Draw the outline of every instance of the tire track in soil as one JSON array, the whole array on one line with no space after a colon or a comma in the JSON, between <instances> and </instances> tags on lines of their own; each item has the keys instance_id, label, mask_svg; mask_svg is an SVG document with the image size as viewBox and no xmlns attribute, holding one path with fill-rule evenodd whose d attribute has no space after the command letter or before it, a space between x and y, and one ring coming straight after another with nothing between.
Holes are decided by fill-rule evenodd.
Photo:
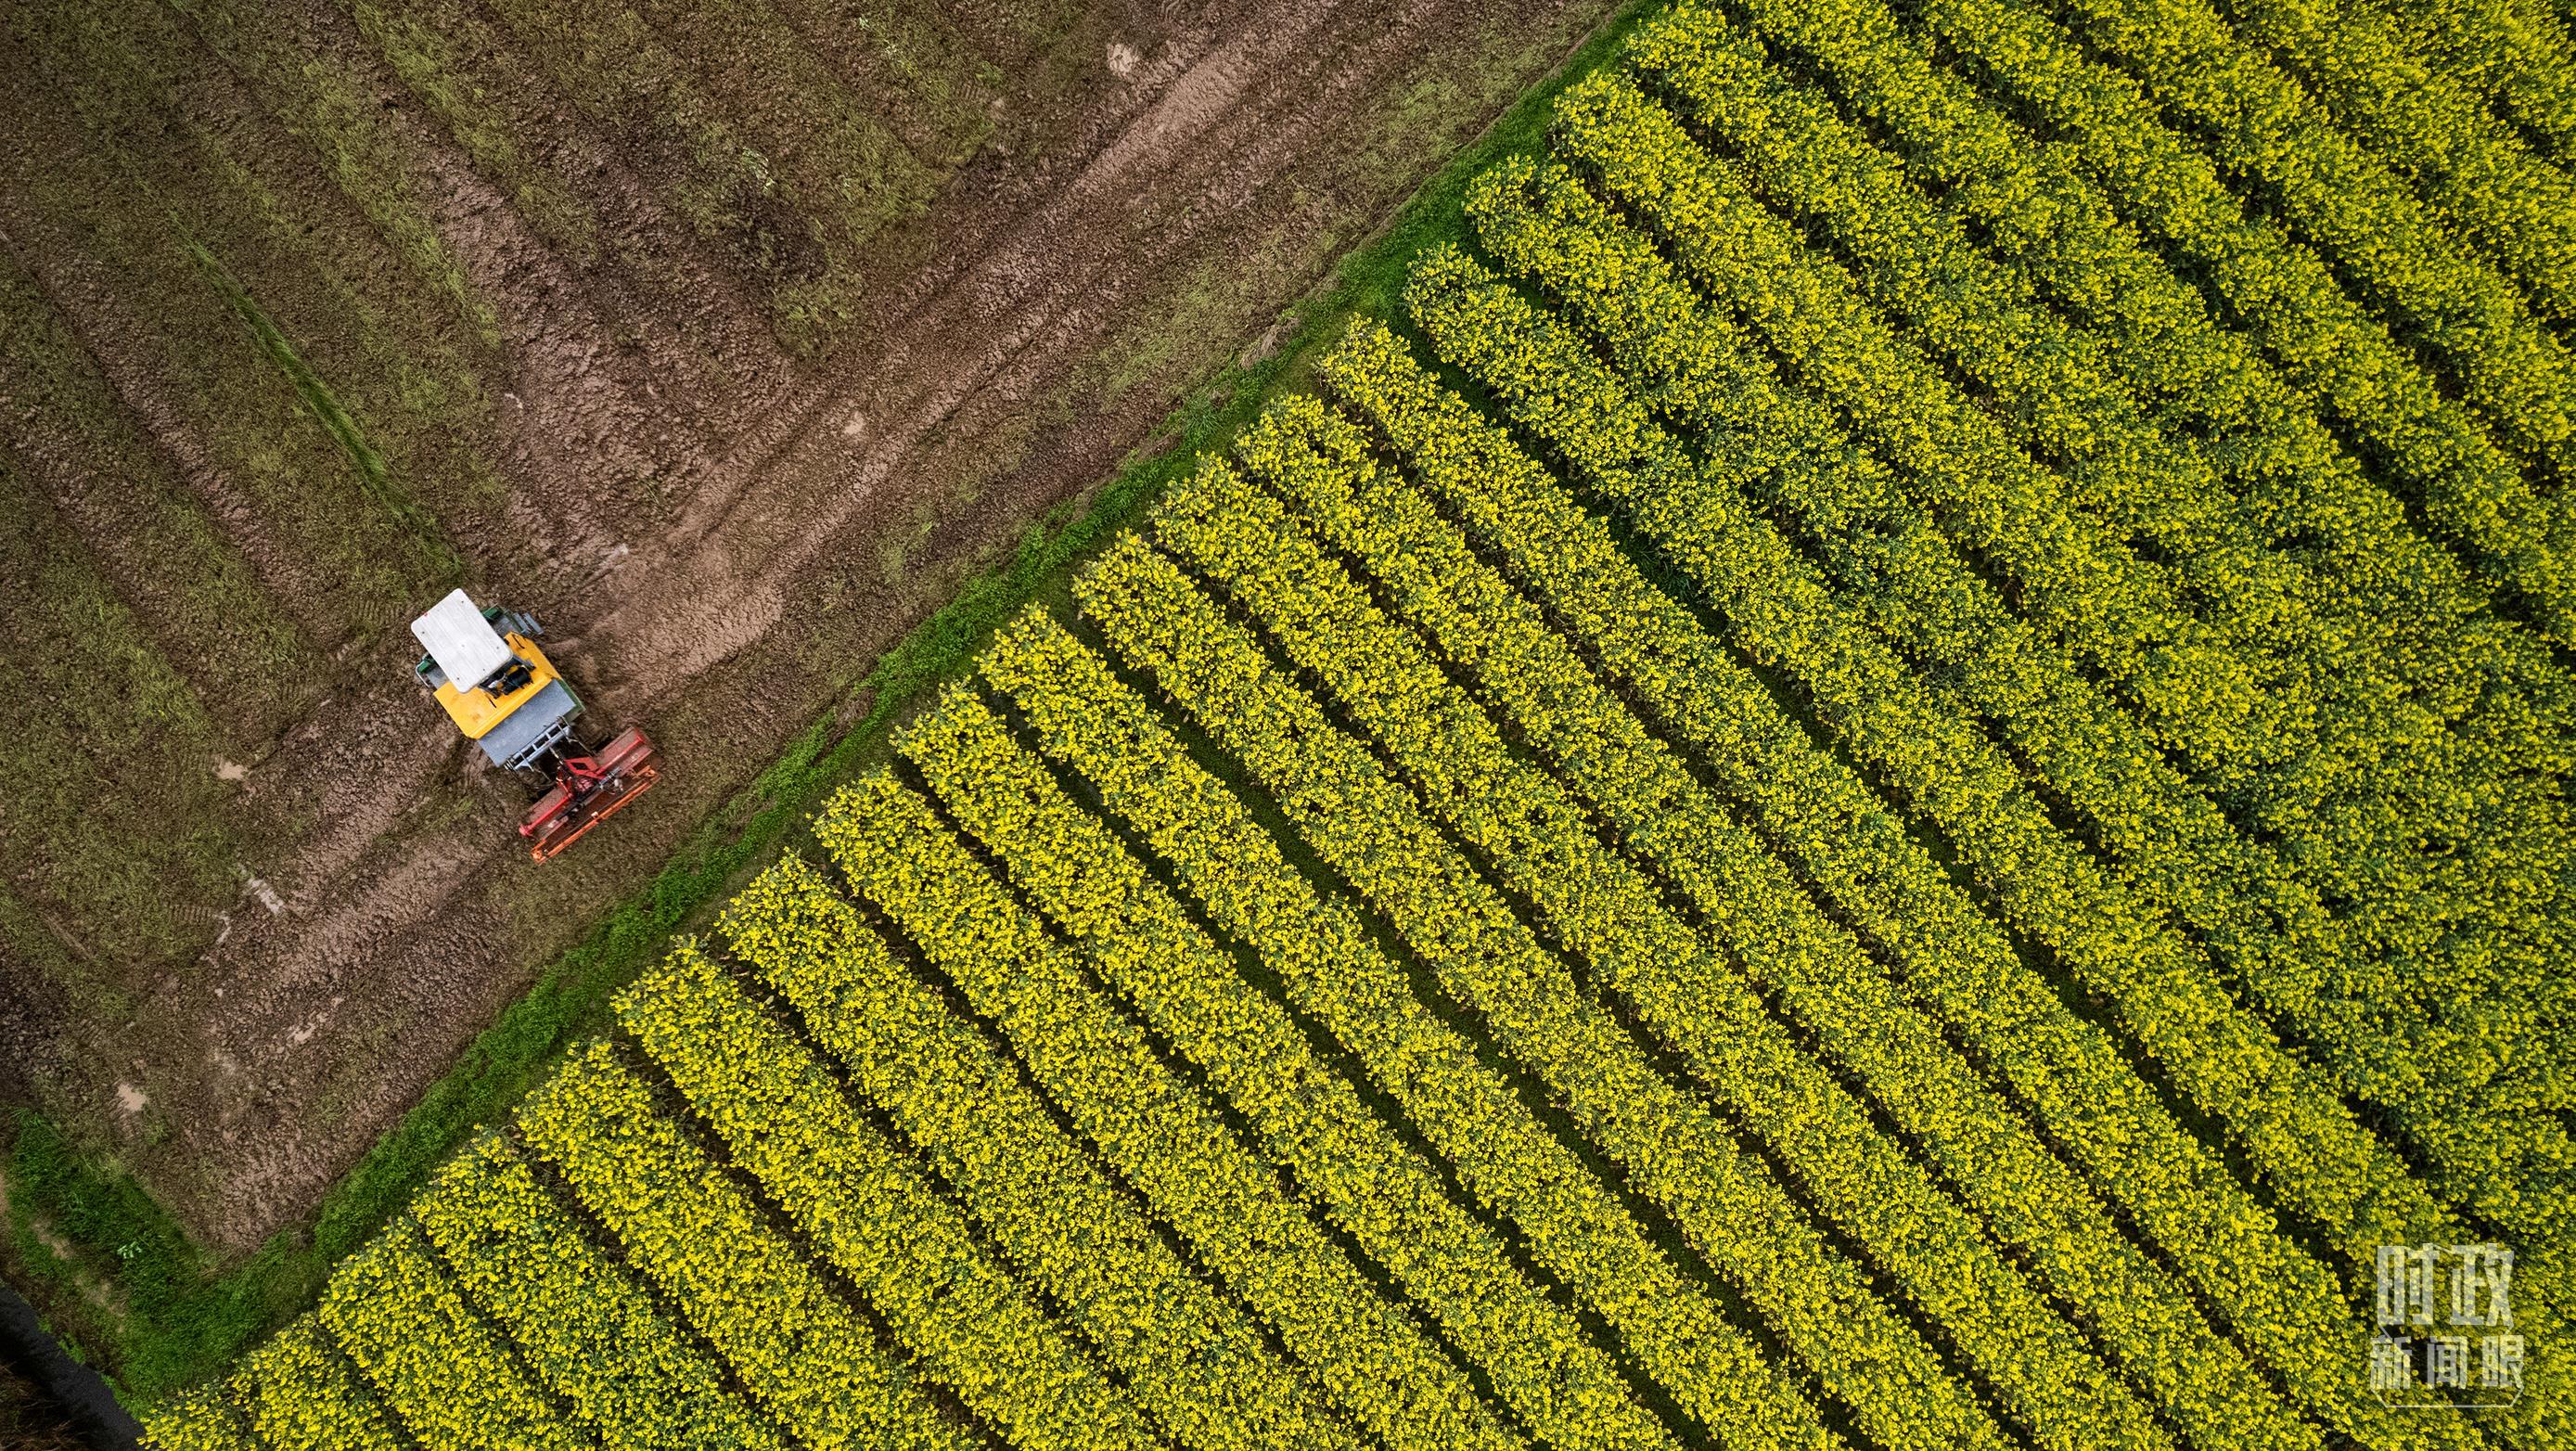
<instances>
[{"instance_id":1,"label":"tire track in soil","mask_svg":"<svg viewBox=\"0 0 2576 1451\"><path fill-rule=\"evenodd\" d=\"M831 702L829 678L895 640L925 609L919 591L877 583L849 594L847 575L925 509L937 511L917 567L945 576L1115 469L1190 385L1311 285L1328 260L1294 245L1315 234L1353 240L1447 154L1445 143L1410 159L1416 173L1350 196L1309 194L1313 158L1368 141L1369 105L1496 23L1553 43L1458 122L1461 140L1557 60L1608 8L1578 0L1301 0L1246 19L1196 5L1134 37L1141 62L1039 167L987 176L931 262L885 300L885 322L821 370L768 366L737 327L713 366L659 316L641 348L608 347L611 311L535 239L507 202L424 129L416 137L448 189L435 221L498 311L520 380L502 409L503 457L525 528L559 530L530 577L498 580L500 592L545 614L551 648L582 687L596 727L640 722L664 742L672 771L661 790L532 881L513 830L519 791L481 771L389 657L378 683L320 702L246 784L264 796L317 803L314 829L263 872L287 900L280 915L243 901L220 948L153 1012L181 1024L192 1052L153 1075L171 1134L142 1167L202 1238L235 1251L298 1219L550 957L655 868L683 832ZM1262 269L1242 336L1213 337L1101 412L1028 426L1031 408L1152 310L1183 271L1211 259ZM679 482L677 518L640 535L590 485L604 457ZM990 471L994 453L1019 456L964 509L945 508L959 479Z\"/></svg>"}]
</instances>

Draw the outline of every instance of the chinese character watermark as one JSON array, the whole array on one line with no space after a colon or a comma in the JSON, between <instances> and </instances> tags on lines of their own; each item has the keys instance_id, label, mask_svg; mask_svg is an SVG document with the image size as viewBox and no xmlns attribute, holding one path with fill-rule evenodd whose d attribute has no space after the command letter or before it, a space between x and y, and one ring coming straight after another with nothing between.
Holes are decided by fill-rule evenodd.
<instances>
[{"instance_id":1,"label":"chinese character watermark","mask_svg":"<svg viewBox=\"0 0 2576 1451\"><path fill-rule=\"evenodd\" d=\"M2522 1385L2525 1351L2523 1337L2512 1334L2484 1336L2481 1341L2480 1364L2480 1385L2482 1389L2503 1389L2519 1391Z\"/></svg>"},{"instance_id":2,"label":"chinese character watermark","mask_svg":"<svg viewBox=\"0 0 2576 1451\"><path fill-rule=\"evenodd\" d=\"M2523 1337L2514 1333L2510 1299L2514 1251L2498 1244L2453 1245L2381 1246L2375 1261L2376 1332L2369 1343L2369 1385L2385 1404L2398 1408L2497 1408L2512 1405L2522 1387L2527 1347Z\"/></svg>"}]
</instances>

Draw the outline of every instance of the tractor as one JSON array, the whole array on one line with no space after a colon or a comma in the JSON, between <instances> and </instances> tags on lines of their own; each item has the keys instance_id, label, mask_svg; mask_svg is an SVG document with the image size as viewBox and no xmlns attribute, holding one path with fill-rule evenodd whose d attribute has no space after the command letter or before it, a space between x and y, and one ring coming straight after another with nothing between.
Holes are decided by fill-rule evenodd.
<instances>
[{"instance_id":1,"label":"tractor","mask_svg":"<svg viewBox=\"0 0 2576 1451\"><path fill-rule=\"evenodd\" d=\"M411 630L425 651L415 667L415 678L490 762L518 776L534 796L518 829L534 861L544 863L651 787L659 777L659 751L639 728L629 727L597 749L585 746L574 728L583 704L535 642L543 631L532 614L478 605L458 588L412 622Z\"/></svg>"}]
</instances>

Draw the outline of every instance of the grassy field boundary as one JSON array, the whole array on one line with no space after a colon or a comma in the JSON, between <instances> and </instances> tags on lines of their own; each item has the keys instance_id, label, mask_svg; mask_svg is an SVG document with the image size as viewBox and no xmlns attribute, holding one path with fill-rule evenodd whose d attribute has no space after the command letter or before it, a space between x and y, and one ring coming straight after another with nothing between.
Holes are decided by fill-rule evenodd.
<instances>
[{"instance_id":1,"label":"grassy field boundary","mask_svg":"<svg viewBox=\"0 0 2576 1451\"><path fill-rule=\"evenodd\" d=\"M1463 237L1466 184L1495 159L1541 139L1556 94L1606 63L1654 1L1631 0L1453 156L1303 298L1285 311L1280 346L1266 357L1236 360L1187 396L1154 440L1090 497L1061 505L1028 531L1010 558L978 576L886 653L854 688L846 709L825 712L746 788L705 816L652 881L608 912L582 942L561 954L327 1195L309 1226L282 1231L237 1264L221 1268L142 1187L109 1162L85 1154L39 1115L22 1110L0 1125L10 1140L5 1184L12 1255L54 1303L72 1312L52 1321L137 1410L213 1375L256 1339L313 1302L332 1266L399 1212L428 1174L480 1124L497 1120L574 1043L605 1022L607 1000L661 954L672 936L706 919L739 882L805 832L808 816L830 790L885 757L893 730L969 665L993 630L1029 602L1061 592L1072 571L1142 513L1205 450L1220 447L1275 397L1309 386L1315 362L1355 315L1398 316L1406 265L1422 248Z\"/></svg>"}]
</instances>

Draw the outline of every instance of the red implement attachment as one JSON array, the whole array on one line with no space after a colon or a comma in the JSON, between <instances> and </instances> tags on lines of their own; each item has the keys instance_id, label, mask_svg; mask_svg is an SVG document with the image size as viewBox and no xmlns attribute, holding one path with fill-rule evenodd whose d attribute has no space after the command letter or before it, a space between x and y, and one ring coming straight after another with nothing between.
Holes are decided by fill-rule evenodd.
<instances>
[{"instance_id":1,"label":"red implement attachment","mask_svg":"<svg viewBox=\"0 0 2576 1451\"><path fill-rule=\"evenodd\" d=\"M595 754L559 757L553 787L531 807L519 831L531 841L532 860L543 863L652 786L658 777L658 751L640 729L628 728Z\"/></svg>"}]
</instances>

